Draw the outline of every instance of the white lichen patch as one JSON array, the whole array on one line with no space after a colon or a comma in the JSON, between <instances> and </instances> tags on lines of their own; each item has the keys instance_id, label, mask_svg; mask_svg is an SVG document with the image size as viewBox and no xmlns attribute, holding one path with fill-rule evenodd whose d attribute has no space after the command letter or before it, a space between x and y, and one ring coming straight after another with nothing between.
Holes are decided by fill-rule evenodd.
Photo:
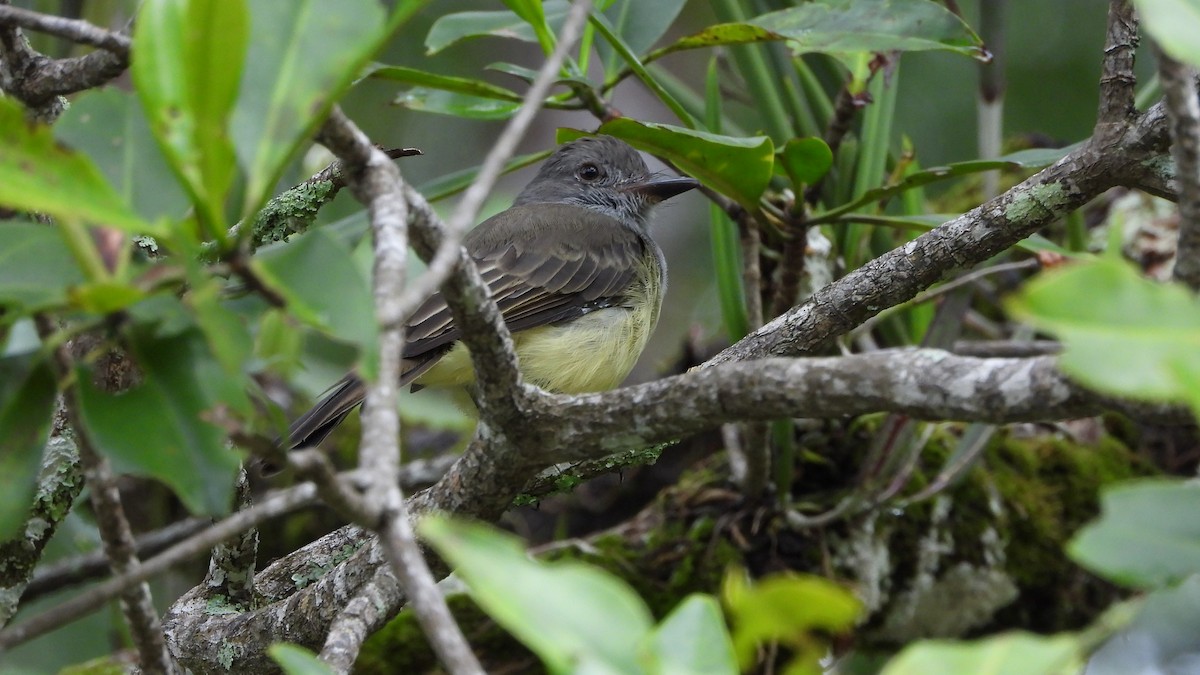
<instances>
[{"instance_id":1,"label":"white lichen patch","mask_svg":"<svg viewBox=\"0 0 1200 675\"><path fill-rule=\"evenodd\" d=\"M863 618L868 618L885 606L889 599L892 567L888 545L890 528L877 528L879 513L875 512L865 518L856 526L852 528L848 537L844 539L831 537L830 544L831 561L834 567L856 581L856 594L864 606Z\"/></svg>"}]
</instances>

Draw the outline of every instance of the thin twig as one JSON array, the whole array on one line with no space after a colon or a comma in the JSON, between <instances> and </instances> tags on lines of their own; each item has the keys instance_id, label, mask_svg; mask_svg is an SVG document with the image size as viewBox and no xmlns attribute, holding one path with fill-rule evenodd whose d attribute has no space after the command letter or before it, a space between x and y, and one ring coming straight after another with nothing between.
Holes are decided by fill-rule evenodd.
<instances>
[{"instance_id":1,"label":"thin twig","mask_svg":"<svg viewBox=\"0 0 1200 675\"><path fill-rule=\"evenodd\" d=\"M44 14L4 4L0 6L0 24L9 25L52 35L78 43L98 47L127 59L132 45L131 37L122 33L106 30L85 21Z\"/></svg>"},{"instance_id":2,"label":"thin twig","mask_svg":"<svg viewBox=\"0 0 1200 675\"><path fill-rule=\"evenodd\" d=\"M194 536L173 546L159 554L142 562L139 567L118 575L29 620L0 631L0 651L31 640L101 608L130 588L140 584L188 560L207 554L212 547L250 528L314 502L317 496L316 486L311 483L303 483L280 493L256 505L235 513Z\"/></svg>"},{"instance_id":3,"label":"thin twig","mask_svg":"<svg viewBox=\"0 0 1200 675\"><path fill-rule=\"evenodd\" d=\"M134 573L140 565L133 536L116 483L116 478L108 461L95 446L80 412L76 383L72 383L63 390L63 407L75 435L76 443L96 522L110 567L116 575ZM121 594L123 612L139 657L142 672L167 675L178 672L167 649L158 613L155 608L148 584L143 583L127 587ZM66 382L74 370L74 362L67 344L63 343L54 349L51 363L57 377ZM49 317L41 315L34 319L42 342L49 342L57 331Z\"/></svg>"}]
</instances>

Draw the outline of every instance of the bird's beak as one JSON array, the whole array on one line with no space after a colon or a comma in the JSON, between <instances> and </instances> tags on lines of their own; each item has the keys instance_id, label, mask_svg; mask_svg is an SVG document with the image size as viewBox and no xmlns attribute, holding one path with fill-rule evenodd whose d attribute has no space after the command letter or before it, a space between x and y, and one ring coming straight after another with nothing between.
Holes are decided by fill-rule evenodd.
<instances>
[{"instance_id":1,"label":"bird's beak","mask_svg":"<svg viewBox=\"0 0 1200 675\"><path fill-rule=\"evenodd\" d=\"M641 182L629 184L621 187L622 191L636 193L652 201L657 202L665 200L700 186L700 182L688 177L675 177L673 178L656 178Z\"/></svg>"}]
</instances>

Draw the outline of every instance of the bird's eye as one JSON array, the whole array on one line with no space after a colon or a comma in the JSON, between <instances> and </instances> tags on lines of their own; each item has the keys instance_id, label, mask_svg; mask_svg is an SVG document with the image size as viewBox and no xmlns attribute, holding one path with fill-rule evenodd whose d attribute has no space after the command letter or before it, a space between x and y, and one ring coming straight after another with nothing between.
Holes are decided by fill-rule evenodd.
<instances>
[{"instance_id":1,"label":"bird's eye","mask_svg":"<svg viewBox=\"0 0 1200 675\"><path fill-rule=\"evenodd\" d=\"M589 182L593 181L599 178L601 174L600 169L595 164L589 163L585 163L577 171L576 175L581 180Z\"/></svg>"}]
</instances>

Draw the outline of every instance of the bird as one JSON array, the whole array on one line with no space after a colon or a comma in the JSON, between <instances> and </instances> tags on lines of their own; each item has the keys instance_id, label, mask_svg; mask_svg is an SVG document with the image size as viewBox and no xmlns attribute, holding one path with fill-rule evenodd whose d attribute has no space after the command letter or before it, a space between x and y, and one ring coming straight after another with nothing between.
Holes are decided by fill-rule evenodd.
<instances>
[{"instance_id":1,"label":"bird","mask_svg":"<svg viewBox=\"0 0 1200 675\"><path fill-rule=\"evenodd\" d=\"M559 146L544 162L531 182L518 194L510 208L482 222L464 237L463 246L477 267L512 336L523 379L552 393L579 394L615 389L629 374L656 326L667 281L665 257L649 233L650 216L656 204L699 186L693 178L652 175L640 154L632 146L610 135L585 136ZM474 378L469 354L442 295L436 292L420 305L407 322L400 387L469 387ZM285 448L317 447L365 397L365 382L352 372L331 388L325 396L289 426Z\"/></svg>"}]
</instances>

